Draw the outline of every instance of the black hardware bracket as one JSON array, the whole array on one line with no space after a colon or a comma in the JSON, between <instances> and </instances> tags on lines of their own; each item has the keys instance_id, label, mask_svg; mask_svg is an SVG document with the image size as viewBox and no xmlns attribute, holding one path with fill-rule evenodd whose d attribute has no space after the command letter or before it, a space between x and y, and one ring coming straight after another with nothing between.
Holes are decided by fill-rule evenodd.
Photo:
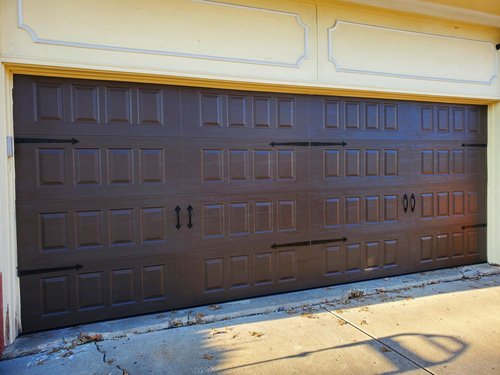
<instances>
[{"instance_id":1,"label":"black hardware bracket","mask_svg":"<svg viewBox=\"0 0 500 375\"><path fill-rule=\"evenodd\" d=\"M496 50L500 50L500 44L496 44Z\"/></svg>"},{"instance_id":2,"label":"black hardware bracket","mask_svg":"<svg viewBox=\"0 0 500 375\"><path fill-rule=\"evenodd\" d=\"M330 243L337 242L344 242L348 240L347 238L343 237L344 238L330 239L318 240L306 241L296 242L281 244L275 244L271 245L271 248L276 249L276 248L289 247L295 247L310 246L314 245Z\"/></svg>"},{"instance_id":3,"label":"black hardware bracket","mask_svg":"<svg viewBox=\"0 0 500 375\"><path fill-rule=\"evenodd\" d=\"M189 216L189 220L187 226L190 230L193 227L192 218L193 207L190 204L187 208L187 209Z\"/></svg>"},{"instance_id":4,"label":"black hardware bracket","mask_svg":"<svg viewBox=\"0 0 500 375\"><path fill-rule=\"evenodd\" d=\"M176 224L175 226L178 231L181 227L180 220L180 214L181 208L179 206L175 206L177 207L173 210L176 212Z\"/></svg>"},{"instance_id":5,"label":"black hardware bracket","mask_svg":"<svg viewBox=\"0 0 500 375\"><path fill-rule=\"evenodd\" d=\"M463 230L471 228L480 228L487 227L487 224L485 223L481 223L483 224L466 225L464 225L460 228Z\"/></svg>"},{"instance_id":6,"label":"black hardware bracket","mask_svg":"<svg viewBox=\"0 0 500 375\"><path fill-rule=\"evenodd\" d=\"M348 144L345 142L307 142L309 141L301 142L274 142L274 141L269 144L273 147L278 146L302 146L309 147L328 146L345 146Z\"/></svg>"},{"instance_id":7,"label":"black hardware bracket","mask_svg":"<svg viewBox=\"0 0 500 375\"><path fill-rule=\"evenodd\" d=\"M487 144L476 144L462 143L461 147L479 147L486 148L487 146Z\"/></svg>"},{"instance_id":8,"label":"black hardware bracket","mask_svg":"<svg viewBox=\"0 0 500 375\"><path fill-rule=\"evenodd\" d=\"M56 139L36 138L21 138L17 137L13 139L16 144L27 143L69 143L75 145L73 144L79 143L79 140L74 138L68 139Z\"/></svg>"},{"instance_id":9,"label":"black hardware bracket","mask_svg":"<svg viewBox=\"0 0 500 375\"><path fill-rule=\"evenodd\" d=\"M83 268L83 266L79 264L75 264L77 265L51 268L36 269L28 270L18 270L18 275L19 277L32 275L49 273L54 272L69 270L79 270Z\"/></svg>"}]
</instances>

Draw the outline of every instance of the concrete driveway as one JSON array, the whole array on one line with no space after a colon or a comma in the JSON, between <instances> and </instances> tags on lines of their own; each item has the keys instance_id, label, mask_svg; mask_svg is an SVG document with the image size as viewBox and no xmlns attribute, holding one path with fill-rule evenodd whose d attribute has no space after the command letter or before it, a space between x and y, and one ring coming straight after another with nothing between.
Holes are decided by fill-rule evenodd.
<instances>
[{"instance_id":1,"label":"concrete driveway","mask_svg":"<svg viewBox=\"0 0 500 375\"><path fill-rule=\"evenodd\" d=\"M0 362L0 374L199 374L217 372L234 374L500 374L500 268L483 265L360 283L205 307L205 313L190 310L189 315L194 315L194 320L182 321L183 312L176 312L177 320L161 314L28 336L21 339L5 353L10 359ZM263 304L272 305L273 300L280 305L274 313L259 308ZM231 310L239 305L239 317L231 317ZM168 318L170 322L167 327L157 322ZM344 291L335 298L336 288ZM220 318L210 318L208 313Z\"/></svg>"}]
</instances>

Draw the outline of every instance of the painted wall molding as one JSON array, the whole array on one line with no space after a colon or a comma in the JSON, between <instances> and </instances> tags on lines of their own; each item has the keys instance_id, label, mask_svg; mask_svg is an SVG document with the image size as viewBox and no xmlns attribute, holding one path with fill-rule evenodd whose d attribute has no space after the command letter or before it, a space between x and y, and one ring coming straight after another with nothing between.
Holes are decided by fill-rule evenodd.
<instances>
[{"instance_id":1,"label":"painted wall molding","mask_svg":"<svg viewBox=\"0 0 500 375\"><path fill-rule=\"evenodd\" d=\"M187 2L242 10L255 13L261 13L277 16L290 17L295 20L296 24L300 28L303 39L303 49L295 61L283 61L234 57L230 56L215 55L199 53L183 52L172 50L154 49L127 47L109 44L91 43L40 37L38 32L25 21L25 5L24 0L17 0L17 16L18 28L25 30L30 36L34 43L70 47L133 53L141 54L170 56L174 57L189 58L227 62L273 66L291 68L299 68L304 60L309 57L309 26L302 21L300 14L296 13L243 5L211 0L186 0Z\"/></svg>"},{"instance_id":2,"label":"painted wall molding","mask_svg":"<svg viewBox=\"0 0 500 375\"><path fill-rule=\"evenodd\" d=\"M498 55L493 42L419 32L338 20L328 30L328 58L338 72L351 73L435 81L475 84L491 85L497 76L498 68ZM425 55L420 51L428 51Z\"/></svg>"}]
</instances>

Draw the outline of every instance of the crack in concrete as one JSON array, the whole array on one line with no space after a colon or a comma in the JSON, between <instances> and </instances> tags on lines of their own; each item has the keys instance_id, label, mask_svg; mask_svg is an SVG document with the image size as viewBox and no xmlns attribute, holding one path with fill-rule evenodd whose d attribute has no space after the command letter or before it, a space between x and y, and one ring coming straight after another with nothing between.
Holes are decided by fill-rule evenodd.
<instances>
[{"instance_id":1,"label":"crack in concrete","mask_svg":"<svg viewBox=\"0 0 500 375\"><path fill-rule=\"evenodd\" d=\"M113 357L111 360L107 360L107 354L99 345L97 341L94 342L97 351L103 356L102 359L103 363L109 366L113 366L117 368L122 374L123 375L128 375L129 373L123 368L118 364L116 364L114 363L115 359Z\"/></svg>"}]
</instances>

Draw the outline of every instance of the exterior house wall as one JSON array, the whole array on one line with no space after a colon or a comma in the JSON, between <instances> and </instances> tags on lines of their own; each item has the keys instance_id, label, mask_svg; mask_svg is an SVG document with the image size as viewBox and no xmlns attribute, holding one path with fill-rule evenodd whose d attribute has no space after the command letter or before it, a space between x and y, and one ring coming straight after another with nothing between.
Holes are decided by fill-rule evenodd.
<instances>
[{"instance_id":1,"label":"exterior house wall","mask_svg":"<svg viewBox=\"0 0 500 375\"><path fill-rule=\"evenodd\" d=\"M11 89L13 74L18 73L186 85L311 94L324 94L489 104L488 258L490 262L500 263L500 221L496 217L500 203L493 192L500 190L500 175L492 163L500 152L500 85L499 54L494 45L500 42L500 28L355 4L349 1L229 0L220 1L204 0L119 0L74 2L61 0L5 0L0 3L0 183L0 271L3 275L3 311L6 342L10 343L20 330L19 286L16 274L15 188L14 158L7 156L6 136L13 136Z\"/></svg>"}]
</instances>

